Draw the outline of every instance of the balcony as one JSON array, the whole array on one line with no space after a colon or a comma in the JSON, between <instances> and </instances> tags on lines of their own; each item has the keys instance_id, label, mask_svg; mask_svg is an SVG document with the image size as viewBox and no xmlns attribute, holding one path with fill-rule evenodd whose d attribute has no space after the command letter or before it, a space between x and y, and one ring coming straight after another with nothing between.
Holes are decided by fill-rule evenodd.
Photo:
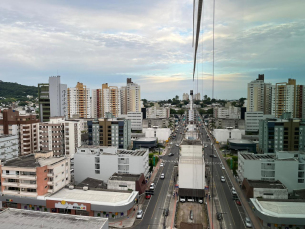
<instances>
[{"instance_id":1,"label":"balcony","mask_svg":"<svg viewBox=\"0 0 305 229\"><path fill-rule=\"evenodd\" d=\"M49 173L48 172L47 177L54 177L54 173Z\"/></svg>"},{"instance_id":2,"label":"balcony","mask_svg":"<svg viewBox=\"0 0 305 229\"><path fill-rule=\"evenodd\" d=\"M2 185L8 187L19 187L19 183L17 182L9 182L6 181L2 182Z\"/></svg>"},{"instance_id":3,"label":"balcony","mask_svg":"<svg viewBox=\"0 0 305 229\"><path fill-rule=\"evenodd\" d=\"M54 185L54 181L48 181L47 184L50 185Z\"/></svg>"},{"instance_id":4,"label":"balcony","mask_svg":"<svg viewBox=\"0 0 305 229\"><path fill-rule=\"evenodd\" d=\"M12 195L20 195L20 191L16 190L6 190L6 188L3 192L3 194Z\"/></svg>"},{"instance_id":5,"label":"balcony","mask_svg":"<svg viewBox=\"0 0 305 229\"><path fill-rule=\"evenodd\" d=\"M23 196L36 197L38 196L37 192L32 192L22 191L19 193Z\"/></svg>"},{"instance_id":6,"label":"balcony","mask_svg":"<svg viewBox=\"0 0 305 229\"><path fill-rule=\"evenodd\" d=\"M24 175L19 175L19 179L26 180L36 180L37 179L36 175L28 175L22 174Z\"/></svg>"},{"instance_id":7,"label":"balcony","mask_svg":"<svg viewBox=\"0 0 305 229\"><path fill-rule=\"evenodd\" d=\"M3 172L2 177L5 178L14 179L19 178L19 175L13 174L4 174Z\"/></svg>"},{"instance_id":8,"label":"balcony","mask_svg":"<svg viewBox=\"0 0 305 229\"><path fill-rule=\"evenodd\" d=\"M31 188L36 189L37 188L37 184L24 183L20 183L20 187L23 188Z\"/></svg>"}]
</instances>

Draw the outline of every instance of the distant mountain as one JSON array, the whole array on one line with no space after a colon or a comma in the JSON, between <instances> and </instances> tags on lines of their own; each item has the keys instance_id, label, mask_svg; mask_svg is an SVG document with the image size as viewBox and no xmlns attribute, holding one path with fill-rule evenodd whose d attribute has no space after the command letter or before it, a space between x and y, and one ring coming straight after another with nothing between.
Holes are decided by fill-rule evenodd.
<instances>
[{"instance_id":1,"label":"distant mountain","mask_svg":"<svg viewBox=\"0 0 305 229\"><path fill-rule=\"evenodd\" d=\"M35 97L39 96L38 95L38 87L33 86L29 86L23 85L17 83L7 82L0 81L0 97L11 98L20 98L28 96L26 95L31 95Z\"/></svg>"}]
</instances>

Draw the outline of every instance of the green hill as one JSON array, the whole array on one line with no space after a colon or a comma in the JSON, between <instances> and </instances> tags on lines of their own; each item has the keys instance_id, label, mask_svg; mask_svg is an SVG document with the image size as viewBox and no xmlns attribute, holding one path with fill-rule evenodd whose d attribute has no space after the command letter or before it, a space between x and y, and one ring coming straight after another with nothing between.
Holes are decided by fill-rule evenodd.
<instances>
[{"instance_id":1,"label":"green hill","mask_svg":"<svg viewBox=\"0 0 305 229\"><path fill-rule=\"evenodd\" d=\"M14 99L21 98L26 98L27 95L32 95L33 97L37 97L38 95L38 88L34 86L29 86L23 85L16 83L8 82L4 82L0 81L0 97L11 98L16 98Z\"/></svg>"}]
</instances>

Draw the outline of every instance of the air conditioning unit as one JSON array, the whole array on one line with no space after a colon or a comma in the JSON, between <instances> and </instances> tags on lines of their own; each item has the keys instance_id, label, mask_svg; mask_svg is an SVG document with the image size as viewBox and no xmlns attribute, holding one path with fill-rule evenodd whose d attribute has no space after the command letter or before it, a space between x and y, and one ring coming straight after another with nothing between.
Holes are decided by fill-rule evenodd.
<instances>
[{"instance_id":1,"label":"air conditioning unit","mask_svg":"<svg viewBox=\"0 0 305 229\"><path fill-rule=\"evenodd\" d=\"M83 189L85 191L89 190L88 189L88 186L84 186Z\"/></svg>"}]
</instances>

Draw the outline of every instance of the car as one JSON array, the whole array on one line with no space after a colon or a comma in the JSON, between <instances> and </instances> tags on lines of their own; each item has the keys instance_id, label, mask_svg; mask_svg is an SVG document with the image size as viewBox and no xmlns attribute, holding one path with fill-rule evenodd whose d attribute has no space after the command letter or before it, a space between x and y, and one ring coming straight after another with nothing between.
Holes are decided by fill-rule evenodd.
<instances>
[{"instance_id":1,"label":"car","mask_svg":"<svg viewBox=\"0 0 305 229\"><path fill-rule=\"evenodd\" d=\"M184 203L185 201L186 203L186 199L184 197L180 197L180 202Z\"/></svg>"},{"instance_id":2,"label":"car","mask_svg":"<svg viewBox=\"0 0 305 229\"><path fill-rule=\"evenodd\" d=\"M163 216L168 216L169 214L169 209L164 209L163 214Z\"/></svg>"},{"instance_id":3,"label":"car","mask_svg":"<svg viewBox=\"0 0 305 229\"><path fill-rule=\"evenodd\" d=\"M136 217L138 219L142 219L143 215L143 210L138 210Z\"/></svg>"},{"instance_id":4,"label":"car","mask_svg":"<svg viewBox=\"0 0 305 229\"><path fill-rule=\"evenodd\" d=\"M148 199L152 198L151 197L151 195L150 194L146 194L145 198Z\"/></svg>"},{"instance_id":5,"label":"car","mask_svg":"<svg viewBox=\"0 0 305 229\"><path fill-rule=\"evenodd\" d=\"M190 202L194 202L194 199L192 198L188 198L187 201Z\"/></svg>"},{"instance_id":6,"label":"car","mask_svg":"<svg viewBox=\"0 0 305 229\"><path fill-rule=\"evenodd\" d=\"M203 203L203 199L201 198L199 198L198 203L202 204Z\"/></svg>"},{"instance_id":7,"label":"car","mask_svg":"<svg viewBox=\"0 0 305 229\"><path fill-rule=\"evenodd\" d=\"M222 214L223 213L220 213L216 212L217 217L217 221L218 219L219 221L223 219Z\"/></svg>"},{"instance_id":8,"label":"car","mask_svg":"<svg viewBox=\"0 0 305 229\"><path fill-rule=\"evenodd\" d=\"M207 144L203 147L207 148L209 146Z\"/></svg>"},{"instance_id":9,"label":"car","mask_svg":"<svg viewBox=\"0 0 305 229\"><path fill-rule=\"evenodd\" d=\"M176 144L177 147L180 147L178 146L180 145Z\"/></svg>"},{"instance_id":10,"label":"car","mask_svg":"<svg viewBox=\"0 0 305 229\"><path fill-rule=\"evenodd\" d=\"M222 164L222 170L225 170L225 168Z\"/></svg>"},{"instance_id":11,"label":"car","mask_svg":"<svg viewBox=\"0 0 305 229\"><path fill-rule=\"evenodd\" d=\"M193 212L194 211L190 210L190 220L193 220Z\"/></svg>"},{"instance_id":12,"label":"car","mask_svg":"<svg viewBox=\"0 0 305 229\"><path fill-rule=\"evenodd\" d=\"M160 163L160 167L164 166L164 164L162 163Z\"/></svg>"},{"instance_id":13,"label":"car","mask_svg":"<svg viewBox=\"0 0 305 229\"><path fill-rule=\"evenodd\" d=\"M210 157L215 158L217 158L217 156L213 154L211 154Z\"/></svg>"},{"instance_id":14,"label":"car","mask_svg":"<svg viewBox=\"0 0 305 229\"><path fill-rule=\"evenodd\" d=\"M225 182L225 177L223 176L221 176L221 182Z\"/></svg>"},{"instance_id":15,"label":"car","mask_svg":"<svg viewBox=\"0 0 305 229\"><path fill-rule=\"evenodd\" d=\"M156 189L155 188L155 184L153 183L152 182L149 189L152 190Z\"/></svg>"},{"instance_id":16,"label":"car","mask_svg":"<svg viewBox=\"0 0 305 229\"><path fill-rule=\"evenodd\" d=\"M236 200L235 201L238 206L241 206L241 203L239 199L238 199Z\"/></svg>"},{"instance_id":17,"label":"car","mask_svg":"<svg viewBox=\"0 0 305 229\"><path fill-rule=\"evenodd\" d=\"M173 155L175 154L171 153L167 156L175 156Z\"/></svg>"},{"instance_id":18,"label":"car","mask_svg":"<svg viewBox=\"0 0 305 229\"><path fill-rule=\"evenodd\" d=\"M165 177L164 173L162 173L160 177L160 179L164 179Z\"/></svg>"},{"instance_id":19,"label":"car","mask_svg":"<svg viewBox=\"0 0 305 229\"><path fill-rule=\"evenodd\" d=\"M252 224L249 218L247 216L245 219L245 223L247 228L252 228Z\"/></svg>"}]
</instances>

